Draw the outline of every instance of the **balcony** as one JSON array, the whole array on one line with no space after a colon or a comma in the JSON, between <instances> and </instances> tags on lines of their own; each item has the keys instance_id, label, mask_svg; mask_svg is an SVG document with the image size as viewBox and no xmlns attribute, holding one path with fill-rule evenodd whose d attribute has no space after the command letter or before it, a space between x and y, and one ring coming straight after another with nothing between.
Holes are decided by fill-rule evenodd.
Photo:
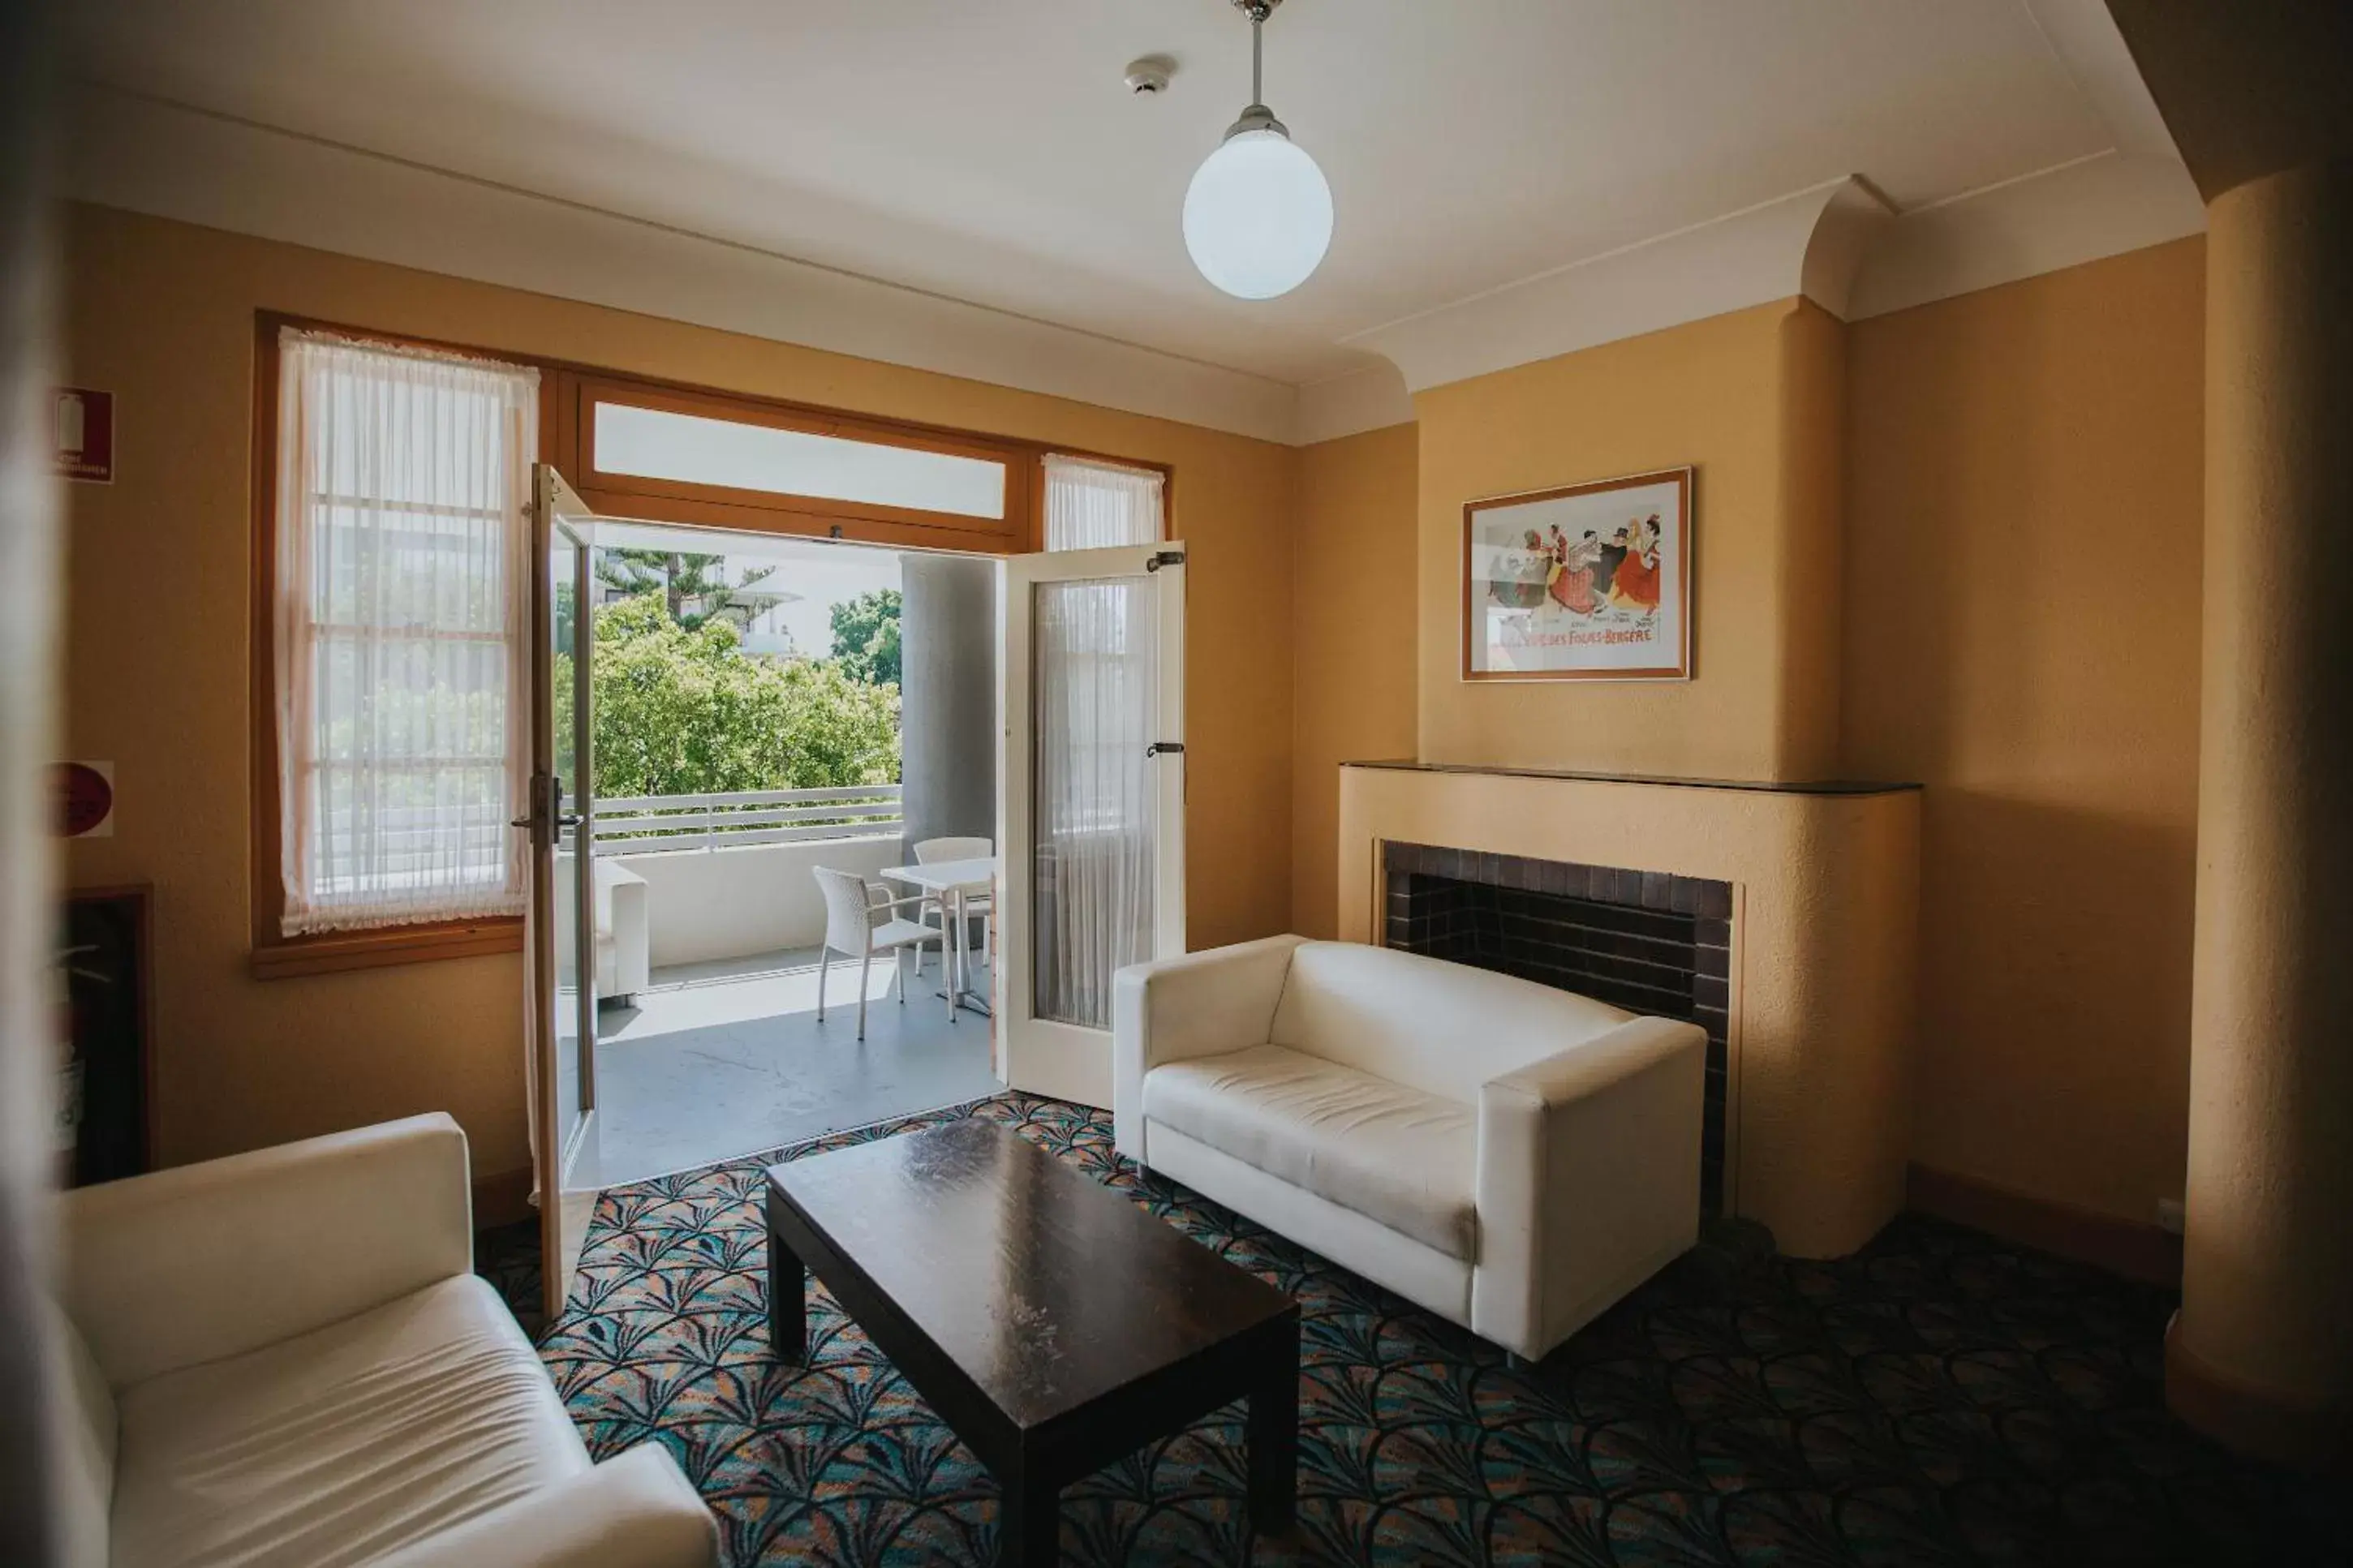
<instances>
[{"instance_id":1,"label":"balcony","mask_svg":"<svg viewBox=\"0 0 2353 1568\"><path fill-rule=\"evenodd\" d=\"M892 785L596 799L594 847L602 884L640 902L649 973L643 985L600 1011L596 1060L598 1112L590 1179L599 1185L638 1180L826 1131L995 1092L989 1019L968 1011L954 1016L941 993L943 959L934 952L919 976L911 967L903 1006L890 1000L892 968L879 963L869 974L867 1039L856 1039L857 963L835 958L829 976L826 1021L817 1021L818 963L826 918L813 868L840 868L876 882L881 868L905 861L901 786ZM600 900L600 927L610 919L610 898Z\"/></svg>"},{"instance_id":2,"label":"balcony","mask_svg":"<svg viewBox=\"0 0 2353 1568\"><path fill-rule=\"evenodd\" d=\"M811 868L825 865L874 879L881 868L904 862L900 784L881 785L596 799L594 805L595 852L600 863L628 871L644 883L649 964L656 973L682 965L712 965L817 946L824 937L824 906Z\"/></svg>"}]
</instances>

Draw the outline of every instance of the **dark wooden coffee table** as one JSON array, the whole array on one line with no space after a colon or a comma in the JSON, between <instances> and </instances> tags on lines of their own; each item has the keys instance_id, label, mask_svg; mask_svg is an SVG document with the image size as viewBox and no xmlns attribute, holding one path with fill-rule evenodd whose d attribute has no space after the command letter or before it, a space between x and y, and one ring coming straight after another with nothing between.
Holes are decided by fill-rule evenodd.
<instances>
[{"instance_id":1,"label":"dark wooden coffee table","mask_svg":"<svg viewBox=\"0 0 2353 1568\"><path fill-rule=\"evenodd\" d=\"M1279 1534L1292 1525L1295 1484L1300 1310L1290 1297L1226 1261L1121 1195L990 1121L966 1118L917 1133L889 1138L775 1166L766 1173L771 1329L777 1357L797 1363L806 1356L805 1265L1001 1483L1000 1562L1030 1565L1056 1561L1060 1488L1243 1395L1249 1399L1249 1510L1257 1531Z\"/></svg>"}]
</instances>

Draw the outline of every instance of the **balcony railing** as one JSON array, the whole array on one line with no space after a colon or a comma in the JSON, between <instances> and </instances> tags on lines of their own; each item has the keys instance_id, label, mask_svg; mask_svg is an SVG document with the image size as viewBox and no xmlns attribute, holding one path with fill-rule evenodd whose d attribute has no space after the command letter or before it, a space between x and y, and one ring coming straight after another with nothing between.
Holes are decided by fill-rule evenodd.
<instances>
[{"instance_id":1,"label":"balcony railing","mask_svg":"<svg viewBox=\"0 0 2353 1568\"><path fill-rule=\"evenodd\" d=\"M723 847L895 834L902 825L900 784L795 790L758 791L596 799L595 805L595 852L600 856Z\"/></svg>"}]
</instances>

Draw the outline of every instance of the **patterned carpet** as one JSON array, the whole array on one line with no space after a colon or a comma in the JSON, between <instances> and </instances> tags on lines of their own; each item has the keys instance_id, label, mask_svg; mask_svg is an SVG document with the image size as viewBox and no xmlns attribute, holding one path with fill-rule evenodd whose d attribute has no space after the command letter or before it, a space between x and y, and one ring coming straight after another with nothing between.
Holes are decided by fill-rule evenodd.
<instances>
[{"instance_id":1,"label":"patterned carpet","mask_svg":"<svg viewBox=\"0 0 2353 1568\"><path fill-rule=\"evenodd\" d=\"M1299 1532L1252 1549L1243 1524L1240 1407L1108 1467L1064 1493L1062 1551L1080 1563L2042 1564L2346 1562L2347 1511L2329 1489L2236 1461L2168 1418L2160 1403L2160 1339L2170 1295L1917 1216L1901 1218L1859 1256L1823 1265L1704 1247L1533 1368L1112 1153L1107 1117L1065 1104L1005 1096L608 1193L598 1205L569 1307L542 1339L543 1353L595 1455L662 1440L718 1511L729 1563L969 1564L993 1562L997 1491L987 1475L819 1289L810 1297L811 1367L779 1367L767 1353L759 1176L764 1164L967 1114L1001 1120L1303 1302ZM483 1266L521 1306L535 1299L535 1270L521 1247L491 1245Z\"/></svg>"}]
</instances>

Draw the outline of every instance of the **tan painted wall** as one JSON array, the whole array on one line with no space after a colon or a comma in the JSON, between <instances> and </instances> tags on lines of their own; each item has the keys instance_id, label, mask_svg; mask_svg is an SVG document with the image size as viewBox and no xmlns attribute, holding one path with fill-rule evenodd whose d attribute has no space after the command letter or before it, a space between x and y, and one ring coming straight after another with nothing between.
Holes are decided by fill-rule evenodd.
<instances>
[{"instance_id":1,"label":"tan painted wall","mask_svg":"<svg viewBox=\"0 0 2353 1568\"><path fill-rule=\"evenodd\" d=\"M121 395L122 479L73 491L69 713L71 754L116 761L124 795L118 837L69 847L74 880L158 883L161 1147L174 1162L437 1105L466 1120L484 1173L522 1163L517 963L490 959L263 984L246 979L246 490L251 311L269 307L850 408L1081 445L1176 464L1178 530L1192 543L1190 940L1198 947L1281 929L1335 930L1337 762L1391 753L1509 764L1786 778L1844 772L1926 781L1916 1160L2135 1220L2180 1189L2196 756L2200 241L2188 241L1842 328L1809 306L1772 305L1424 393L1419 422L1293 452L1186 426L101 210L78 209L69 227L69 375ZM1471 497L1689 461L1697 464L1698 679L1685 686L1463 687L1455 679L1460 504Z\"/></svg>"},{"instance_id":2,"label":"tan painted wall","mask_svg":"<svg viewBox=\"0 0 2353 1568\"><path fill-rule=\"evenodd\" d=\"M2182 1193L2199 731L2202 241L2192 238L1857 323L1851 327L1844 762L1852 774L1923 781L1922 963L1915 1159L1937 1168L2134 1221L2153 1222L2157 1199Z\"/></svg>"},{"instance_id":3,"label":"tan painted wall","mask_svg":"<svg viewBox=\"0 0 2353 1568\"><path fill-rule=\"evenodd\" d=\"M1336 932L1335 877L1339 766L1343 761L1411 757L1416 750L1415 636L1418 428L1407 424L1307 447L1302 452L1293 566L1297 602L1293 628L1294 724L1292 930L1327 939Z\"/></svg>"},{"instance_id":4,"label":"tan painted wall","mask_svg":"<svg viewBox=\"0 0 2353 1568\"><path fill-rule=\"evenodd\" d=\"M156 885L157 1128L162 1158L175 1163L431 1108L452 1110L470 1131L478 1176L525 1164L518 960L480 959L259 984L247 977L248 437L253 311L263 308L851 409L1055 442L1175 465L1176 530L1189 543L1189 941L1208 946L1283 930L1291 908L1291 518L1297 457L1289 449L1175 423L103 209L74 208L66 227L69 320L62 356L69 379L118 394L119 482L71 491L67 716L70 755L115 761L121 800L116 837L70 845L68 874L81 884L145 878Z\"/></svg>"},{"instance_id":5,"label":"tan painted wall","mask_svg":"<svg viewBox=\"0 0 2353 1568\"><path fill-rule=\"evenodd\" d=\"M2205 424L2207 590L2184 1279L2178 1345L2214 1381L2245 1391L2271 1418L2258 1424L2203 1420L2218 1435L2269 1454L2353 1470L2353 962L2344 946L2353 916L2353 638L2346 601L2353 590L2353 309L2345 283L2353 260L2353 158L2287 170L2237 185L2210 204L2211 289L2204 339L2213 372Z\"/></svg>"},{"instance_id":6,"label":"tan painted wall","mask_svg":"<svg viewBox=\"0 0 2353 1568\"><path fill-rule=\"evenodd\" d=\"M1420 431L1419 751L1425 761L1780 781L1830 776L1837 761L1839 614L1838 483L1845 328L1815 306L1793 299L1431 389L1415 398ZM1469 500L1688 464L1694 467L1694 679L1683 682L1463 683L1460 679L1461 506Z\"/></svg>"}]
</instances>

